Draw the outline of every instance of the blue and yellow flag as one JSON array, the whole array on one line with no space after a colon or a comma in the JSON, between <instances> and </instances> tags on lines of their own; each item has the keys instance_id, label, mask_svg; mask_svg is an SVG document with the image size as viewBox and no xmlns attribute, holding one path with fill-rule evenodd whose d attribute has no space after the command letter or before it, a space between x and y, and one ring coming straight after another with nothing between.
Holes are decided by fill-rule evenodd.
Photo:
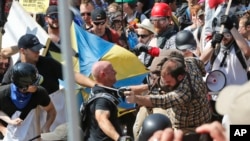
<instances>
[{"instance_id":1,"label":"blue and yellow flag","mask_svg":"<svg viewBox=\"0 0 250 141\"><path fill-rule=\"evenodd\" d=\"M80 72L85 75L91 77L91 70L94 63L101 60L105 60L111 62L113 66L117 73L116 78L117 76L117 82L114 87L119 87L133 85L137 85L142 83L148 73L145 67L135 55L126 49L115 44L107 41L97 36L86 31L81 27L73 23L71 31L72 31L72 40L73 46L77 47L79 55L79 64ZM128 104L124 102L119 105L119 107L127 109L127 108L131 108L135 105Z\"/></svg>"}]
</instances>

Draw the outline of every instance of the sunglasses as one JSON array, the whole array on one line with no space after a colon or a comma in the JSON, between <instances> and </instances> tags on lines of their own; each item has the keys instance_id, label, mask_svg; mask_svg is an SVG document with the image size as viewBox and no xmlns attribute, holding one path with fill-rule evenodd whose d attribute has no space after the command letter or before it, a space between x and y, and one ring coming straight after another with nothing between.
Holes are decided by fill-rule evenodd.
<instances>
[{"instance_id":1,"label":"sunglasses","mask_svg":"<svg viewBox=\"0 0 250 141\"><path fill-rule=\"evenodd\" d=\"M54 14L49 15L47 16L53 20L58 19L58 14L56 13Z\"/></svg>"},{"instance_id":2,"label":"sunglasses","mask_svg":"<svg viewBox=\"0 0 250 141\"><path fill-rule=\"evenodd\" d=\"M81 13L81 16L86 16L84 15L88 16L91 16L91 13L89 12L85 12L87 13Z\"/></svg>"},{"instance_id":3,"label":"sunglasses","mask_svg":"<svg viewBox=\"0 0 250 141\"><path fill-rule=\"evenodd\" d=\"M93 22L96 26L100 25L104 25L106 22L107 21L103 21L101 22Z\"/></svg>"},{"instance_id":4,"label":"sunglasses","mask_svg":"<svg viewBox=\"0 0 250 141\"><path fill-rule=\"evenodd\" d=\"M148 35L144 34L145 35L141 34L137 34L138 38L141 38L139 37L144 38L145 38L149 36L149 33Z\"/></svg>"}]
</instances>

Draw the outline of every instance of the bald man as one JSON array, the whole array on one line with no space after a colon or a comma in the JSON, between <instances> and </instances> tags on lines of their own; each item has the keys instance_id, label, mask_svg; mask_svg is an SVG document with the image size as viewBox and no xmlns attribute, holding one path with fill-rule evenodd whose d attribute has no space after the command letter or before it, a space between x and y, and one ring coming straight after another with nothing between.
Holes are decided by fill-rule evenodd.
<instances>
[{"instance_id":1,"label":"bald man","mask_svg":"<svg viewBox=\"0 0 250 141\"><path fill-rule=\"evenodd\" d=\"M84 140L91 141L101 140L110 141L114 140L116 141L121 137L122 133L117 115L118 110L116 105L120 102L118 100L115 96L114 97L115 93L114 91L110 91L100 86L105 86L112 87L116 81L116 72L113 67L111 63L107 61L100 61L96 63L95 63L92 68L92 74L95 80L97 85L94 86L91 90L94 95L97 94L104 93L106 97L110 97L108 98L100 97L93 102L91 103L90 108L88 115L90 115L90 127L88 132L89 134L87 138Z\"/></svg>"}]
</instances>

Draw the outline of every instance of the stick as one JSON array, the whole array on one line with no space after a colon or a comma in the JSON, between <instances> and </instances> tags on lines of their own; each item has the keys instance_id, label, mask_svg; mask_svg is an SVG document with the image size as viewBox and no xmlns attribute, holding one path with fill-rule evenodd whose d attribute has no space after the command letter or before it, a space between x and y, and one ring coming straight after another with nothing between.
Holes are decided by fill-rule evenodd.
<instances>
[{"instance_id":1,"label":"stick","mask_svg":"<svg viewBox=\"0 0 250 141\"><path fill-rule=\"evenodd\" d=\"M225 13L226 16L227 14L228 16L229 12L231 6L232 0L229 0L227 6ZM222 34L225 27L223 26L225 25L221 25L220 32L218 33ZM217 49L219 47L219 43L217 43L216 46Z\"/></svg>"},{"instance_id":2,"label":"stick","mask_svg":"<svg viewBox=\"0 0 250 141\"><path fill-rule=\"evenodd\" d=\"M4 27L3 29L5 22L6 24L5 10L4 12L5 6L5 0L1 0L0 3L0 50L1 52L2 44L2 36L4 33Z\"/></svg>"},{"instance_id":3,"label":"stick","mask_svg":"<svg viewBox=\"0 0 250 141\"><path fill-rule=\"evenodd\" d=\"M41 137L41 135L38 135L34 137L28 140L28 141L32 141Z\"/></svg>"}]
</instances>

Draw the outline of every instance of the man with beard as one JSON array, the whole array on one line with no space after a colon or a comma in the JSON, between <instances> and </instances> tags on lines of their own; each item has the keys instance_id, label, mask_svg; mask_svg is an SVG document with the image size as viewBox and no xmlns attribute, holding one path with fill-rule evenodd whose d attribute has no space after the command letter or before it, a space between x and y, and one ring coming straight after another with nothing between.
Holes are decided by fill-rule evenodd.
<instances>
[{"instance_id":1,"label":"man with beard","mask_svg":"<svg viewBox=\"0 0 250 141\"><path fill-rule=\"evenodd\" d=\"M248 67L245 60L249 59L250 55L250 48L249 48L247 43L243 37L234 26L234 22L235 23L239 21L235 21L231 18L228 16L224 15L219 18L214 19L214 24L215 22L214 28L216 33L214 34L210 44L208 44L204 51L201 55L201 59L205 60L206 61L210 61L210 70L208 71L218 70L222 71L226 76L227 80L226 85L238 84L239 85L243 84L248 81L247 78L247 71ZM219 26L223 24L225 27L222 34L218 33L221 30ZM219 44L218 48L215 44Z\"/></svg>"},{"instance_id":2,"label":"man with beard","mask_svg":"<svg viewBox=\"0 0 250 141\"><path fill-rule=\"evenodd\" d=\"M210 122L211 114L207 97L207 88L203 80L203 76L205 72L203 63L198 61L197 59L193 59L185 60L182 54L176 51L172 51L168 57L163 57L158 65L161 69L159 82L163 91L166 93L162 94L158 94L140 95L139 90L139 86L132 86L130 87L132 91L126 91L125 93L127 102L131 103L135 103L148 107L159 107L163 108L167 110L171 108L171 112L168 113L168 117L169 117L172 123L173 128L180 129L185 133L194 132L195 128L205 123Z\"/></svg>"},{"instance_id":3,"label":"man with beard","mask_svg":"<svg viewBox=\"0 0 250 141\"><path fill-rule=\"evenodd\" d=\"M11 58L10 57L6 58L0 55L0 80L2 81L4 75L8 69L11 65Z\"/></svg>"},{"instance_id":4,"label":"man with beard","mask_svg":"<svg viewBox=\"0 0 250 141\"><path fill-rule=\"evenodd\" d=\"M52 5L48 7L46 13L45 18L45 22L46 20L47 26L43 29L45 29L53 42L58 43L59 43L60 39L59 26L58 9L57 5Z\"/></svg>"}]
</instances>

